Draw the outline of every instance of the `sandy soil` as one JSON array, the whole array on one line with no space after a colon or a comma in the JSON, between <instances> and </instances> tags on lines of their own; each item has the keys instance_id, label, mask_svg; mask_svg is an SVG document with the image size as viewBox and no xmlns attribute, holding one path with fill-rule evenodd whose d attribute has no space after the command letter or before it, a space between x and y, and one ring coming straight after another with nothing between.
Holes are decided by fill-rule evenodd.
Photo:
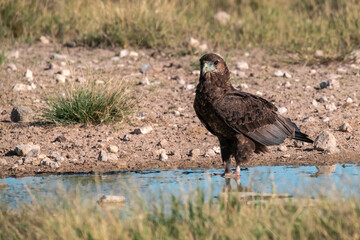
<instances>
[{"instance_id":1,"label":"sandy soil","mask_svg":"<svg viewBox=\"0 0 360 240\"><path fill-rule=\"evenodd\" d=\"M19 58L9 57L6 65L0 67L0 158L0 177L29 175L47 173L80 172L100 172L129 170L207 168L222 167L221 155L205 156L206 151L218 146L217 138L208 133L198 120L192 106L195 95L195 89L182 89L181 79L187 84L197 85L198 76L193 72L198 65L199 56L178 56L172 51L137 50L138 58L128 57L112 59L120 50L75 48L67 48L53 44L40 44L9 46L7 52L19 50ZM287 112L282 114L289 117L306 133L313 139L323 130L328 130L335 135L340 153L328 154L314 150L311 144L296 143L292 140L285 140L286 151L279 151L277 146L270 147L268 153L256 155L243 167L261 165L324 165L340 163L360 162L359 139L359 105L358 98L360 65L348 63L332 63L328 65L293 65L286 62L291 56L269 56L258 50L251 50L246 58L243 51L233 52L220 52L225 58L231 70L235 70L236 61L245 61L250 65L248 70L239 70L246 74L242 77L232 75L232 81L235 87L245 83L248 87L245 91L261 95L279 107L287 107ZM77 77L96 80L126 82L131 85L131 92L140 99L140 105L137 111L143 113L144 119L133 117L128 122L97 126L82 124L67 126L44 125L38 120L42 108L46 106L45 98L72 84L82 84L75 81ZM56 168L40 165L40 161L34 161L30 164L23 164L23 157L14 155L15 145L29 143L40 145L42 154L47 155L51 160L54 150L66 159ZM18 105L29 106L35 112L28 122L10 122L10 115L12 108ZM99 151L109 145L114 145L119 148L117 161L105 162L98 160ZM27 68L33 72L36 89L17 92L12 90L16 83L27 83L24 74ZM62 69L70 69L72 82L61 84L55 82L54 74ZM337 74L340 87L333 89L319 89L320 82L332 78L332 74ZM139 70L142 64L150 63L153 68L147 75L152 85L137 85L144 77ZM132 134L135 128L152 125L153 131L147 134ZM353 132L340 132L337 128L345 122L349 123L353 128ZM278 70L286 71L291 74L291 78L277 77L273 73ZM68 56L66 60L50 59L55 52ZM159 160L160 149L165 149L169 158L165 161ZM201 155L194 157L189 156L190 149L199 149ZM332 103L338 108L333 111L327 110L325 106ZM328 101L318 102L316 107L311 101L325 97ZM56 69L44 70L50 63L57 65ZM7 63L12 63L18 68L14 71L8 68ZM129 135L130 141L122 141L125 134ZM63 141L54 141L58 136L64 137ZM350 97L354 103L345 102Z\"/></svg>"}]
</instances>

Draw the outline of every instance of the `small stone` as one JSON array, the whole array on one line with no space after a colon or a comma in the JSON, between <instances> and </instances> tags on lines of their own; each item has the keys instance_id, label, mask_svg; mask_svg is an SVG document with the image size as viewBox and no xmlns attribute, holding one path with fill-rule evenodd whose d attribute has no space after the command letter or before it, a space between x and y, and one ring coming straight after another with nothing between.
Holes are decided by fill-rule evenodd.
<instances>
[{"instance_id":1,"label":"small stone","mask_svg":"<svg viewBox=\"0 0 360 240\"><path fill-rule=\"evenodd\" d=\"M138 129L135 129L134 132L136 134L146 134L150 133L153 129L152 126L148 125L149 126L145 126Z\"/></svg>"},{"instance_id":2,"label":"small stone","mask_svg":"<svg viewBox=\"0 0 360 240\"><path fill-rule=\"evenodd\" d=\"M181 89L187 90L191 90L195 89L195 85L191 84L186 84L182 86Z\"/></svg>"},{"instance_id":3,"label":"small stone","mask_svg":"<svg viewBox=\"0 0 360 240\"><path fill-rule=\"evenodd\" d=\"M108 157L108 155L106 151L105 150L101 150L99 153L98 158L99 161L104 161L105 162L109 160Z\"/></svg>"},{"instance_id":4,"label":"small stone","mask_svg":"<svg viewBox=\"0 0 360 240\"><path fill-rule=\"evenodd\" d=\"M274 75L277 77L284 77L284 72L280 71L282 70L279 70L275 71Z\"/></svg>"},{"instance_id":5,"label":"small stone","mask_svg":"<svg viewBox=\"0 0 360 240\"><path fill-rule=\"evenodd\" d=\"M337 68L337 72L340 73L344 74L347 73L347 69L345 68L339 67L341 68Z\"/></svg>"},{"instance_id":6,"label":"small stone","mask_svg":"<svg viewBox=\"0 0 360 240\"><path fill-rule=\"evenodd\" d=\"M291 83L288 81L282 84L282 86L284 86L286 88L290 88L291 87Z\"/></svg>"},{"instance_id":7,"label":"small stone","mask_svg":"<svg viewBox=\"0 0 360 240\"><path fill-rule=\"evenodd\" d=\"M192 70L192 75L199 76L200 74L200 70L194 70L193 72Z\"/></svg>"},{"instance_id":8,"label":"small stone","mask_svg":"<svg viewBox=\"0 0 360 240\"><path fill-rule=\"evenodd\" d=\"M32 90L32 87L31 86L19 83L15 85L12 90L16 92L19 91L27 91Z\"/></svg>"},{"instance_id":9,"label":"small stone","mask_svg":"<svg viewBox=\"0 0 360 240\"><path fill-rule=\"evenodd\" d=\"M96 80L95 83L97 85L105 84L106 83L102 80Z\"/></svg>"},{"instance_id":10,"label":"small stone","mask_svg":"<svg viewBox=\"0 0 360 240\"><path fill-rule=\"evenodd\" d=\"M289 154L285 154L280 157L284 158L288 158L292 156Z\"/></svg>"},{"instance_id":11,"label":"small stone","mask_svg":"<svg viewBox=\"0 0 360 240\"><path fill-rule=\"evenodd\" d=\"M244 89L248 89L249 88L247 84L243 83L242 82L239 86L241 90Z\"/></svg>"},{"instance_id":12,"label":"small stone","mask_svg":"<svg viewBox=\"0 0 360 240\"><path fill-rule=\"evenodd\" d=\"M55 138L53 142L60 142L61 143L66 141L66 138L63 136L59 136Z\"/></svg>"},{"instance_id":13,"label":"small stone","mask_svg":"<svg viewBox=\"0 0 360 240\"><path fill-rule=\"evenodd\" d=\"M320 58L324 56L324 54L322 50L316 50L315 55L314 53L315 58Z\"/></svg>"},{"instance_id":14,"label":"small stone","mask_svg":"<svg viewBox=\"0 0 360 240\"><path fill-rule=\"evenodd\" d=\"M56 151L52 151L49 156L52 158L56 158L56 157L60 156L60 153Z\"/></svg>"},{"instance_id":15,"label":"small stone","mask_svg":"<svg viewBox=\"0 0 360 240\"><path fill-rule=\"evenodd\" d=\"M161 152L163 153L160 153L159 158L160 161L167 161L168 160L168 156L165 152Z\"/></svg>"},{"instance_id":16,"label":"small stone","mask_svg":"<svg viewBox=\"0 0 360 240\"><path fill-rule=\"evenodd\" d=\"M327 102L328 100L328 98L324 96L320 98L317 100L317 101L321 103Z\"/></svg>"},{"instance_id":17,"label":"small stone","mask_svg":"<svg viewBox=\"0 0 360 240\"><path fill-rule=\"evenodd\" d=\"M188 41L189 46L194 48L198 48L200 45L200 44L199 40L198 40L194 38L190 37Z\"/></svg>"},{"instance_id":18,"label":"small stone","mask_svg":"<svg viewBox=\"0 0 360 240\"><path fill-rule=\"evenodd\" d=\"M43 160L44 159L48 157L44 154L39 154L37 158L39 160Z\"/></svg>"},{"instance_id":19,"label":"small stone","mask_svg":"<svg viewBox=\"0 0 360 240\"><path fill-rule=\"evenodd\" d=\"M130 141L130 139L129 135L125 134L123 138L120 140L125 141Z\"/></svg>"},{"instance_id":20,"label":"small stone","mask_svg":"<svg viewBox=\"0 0 360 240\"><path fill-rule=\"evenodd\" d=\"M150 82L147 76L145 76L140 83L142 85L150 85Z\"/></svg>"},{"instance_id":21,"label":"small stone","mask_svg":"<svg viewBox=\"0 0 360 240\"><path fill-rule=\"evenodd\" d=\"M311 75L314 75L318 72L314 69L311 69L310 72Z\"/></svg>"},{"instance_id":22,"label":"small stone","mask_svg":"<svg viewBox=\"0 0 360 240\"><path fill-rule=\"evenodd\" d=\"M282 146L278 146L277 150L279 151L286 152L287 151L287 147L284 145L280 145Z\"/></svg>"},{"instance_id":23,"label":"small stone","mask_svg":"<svg viewBox=\"0 0 360 240\"><path fill-rule=\"evenodd\" d=\"M352 129L351 125L345 122L346 123L343 123L339 128L338 127L339 131L346 132L352 132L353 129Z\"/></svg>"},{"instance_id":24,"label":"small stone","mask_svg":"<svg viewBox=\"0 0 360 240\"><path fill-rule=\"evenodd\" d=\"M65 55L63 55L55 53L55 55L54 53L51 57L51 59L58 60L66 60L67 58L67 56Z\"/></svg>"},{"instance_id":25,"label":"small stone","mask_svg":"<svg viewBox=\"0 0 360 240\"><path fill-rule=\"evenodd\" d=\"M318 103L314 98L311 103L312 103L312 106L313 104L316 108L318 105Z\"/></svg>"},{"instance_id":26,"label":"small stone","mask_svg":"<svg viewBox=\"0 0 360 240\"><path fill-rule=\"evenodd\" d=\"M116 62L114 61L119 61L120 59L120 57L115 56L110 59L110 60Z\"/></svg>"},{"instance_id":27,"label":"small stone","mask_svg":"<svg viewBox=\"0 0 360 240\"><path fill-rule=\"evenodd\" d=\"M245 78L246 77L246 73L242 71L236 70L237 69L233 70L232 69L231 74L232 74L236 76L237 77L241 78Z\"/></svg>"},{"instance_id":28,"label":"small stone","mask_svg":"<svg viewBox=\"0 0 360 240\"><path fill-rule=\"evenodd\" d=\"M163 148L167 146L168 145L168 141L165 139L162 140L157 144Z\"/></svg>"},{"instance_id":29,"label":"small stone","mask_svg":"<svg viewBox=\"0 0 360 240\"><path fill-rule=\"evenodd\" d=\"M279 114L283 114L287 112L287 108L283 107L279 107L281 108L278 108L278 112Z\"/></svg>"},{"instance_id":30,"label":"small stone","mask_svg":"<svg viewBox=\"0 0 360 240\"><path fill-rule=\"evenodd\" d=\"M8 164L7 160L3 158L0 158L0 166L4 166Z\"/></svg>"},{"instance_id":31,"label":"small stone","mask_svg":"<svg viewBox=\"0 0 360 240\"><path fill-rule=\"evenodd\" d=\"M152 67L151 66L151 65L147 63L148 64L142 64L139 70L140 70L141 73L146 74L150 71Z\"/></svg>"},{"instance_id":32,"label":"small stone","mask_svg":"<svg viewBox=\"0 0 360 240\"><path fill-rule=\"evenodd\" d=\"M249 67L247 63L248 62L242 61L238 62L237 62L235 66L237 68L235 69L244 70L249 69Z\"/></svg>"},{"instance_id":33,"label":"small stone","mask_svg":"<svg viewBox=\"0 0 360 240\"><path fill-rule=\"evenodd\" d=\"M326 153L330 154L339 153L340 151L341 150L337 147L336 147L331 146L327 148L323 151Z\"/></svg>"},{"instance_id":34,"label":"small stone","mask_svg":"<svg viewBox=\"0 0 360 240\"><path fill-rule=\"evenodd\" d=\"M264 94L262 92L258 91L256 91L256 95L262 96Z\"/></svg>"},{"instance_id":35,"label":"small stone","mask_svg":"<svg viewBox=\"0 0 360 240\"><path fill-rule=\"evenodd\" d=\"M7 56L10 58L15 58L15 59L19 58L20 54L18 50L13 50L15 51L11 51Z\"/></svg>"},{"instance_id":36,"label":"small stone","mask_svg":"<svg viewBox=\"0 0 360 240\"><path fill-rule=\"evenodd\" d=\"M292 78L292 75L290 73L286 72L284 74L285 79L286 78Z\"/></svg>"},{"instance_id":37,"label":"small stone","mask_svg":"<svg viewBox=\"0 0 360 240\"><path fill-rule=\"evenodd\" d=\"M52 169L53 168L57 169L58 168L61 166L60 163L51 161L50 160L49 165Z\"/></svg>"},{"instance_id":38,"label":"small stone","mask_svg":"<svg viewBox=\"0 0 360 240\"><path fill-rule=\"evenodd\" d=\"M346 99L346 103L350 104L353 103L353 99L349 97Z\"/></svg>"},{"instance_id":39,"label":"small stone","mask_svg":"<svg viewBox=\"0 0 360 240\"><path fill-rule=\"evenodd\" d=\"M86 79L82 77L77 77L75 81L81 83L85 83L86 81Z\"/></svg>"},{"instance_id":40,"label":"small stone","mask_svg":"<svg viewBox=\"0 0 360 240\"><path fill-rule=\"evenodd\" d=\"M213 147L214 152L218 154L220 154L220 147L214 146L216 147Z\"/></svg>"},{"instance_id":41,"label":"small stone","mask_svg":"<svg viewBox=\"0 0 360 240\"><path fill-rule=\"evenodd\" d=\"M228 24L230 20L230 16L227 12L221 11L217 12L214 16L215 21L216 21L222 25L223 25L223 26Z\"/></svg>"},{"instance_id":42,"label":"small stone","mask_svg":"<svg viewBox=\"0 0 360 240\"><path fill-rule=\"evenodd\" d=\"M326 149L335 148L336 146L336 140L334 136L330 132L325 130L326 131L321 132L316 138L314 142L314 149L316 150L323 151Z\"/></svg>"},{"instance_id":43,"label":"small stone","mask_svg":"<svg viewBox=\"0 0 360 240\"><path fill-rule=\"evenodd\" d=\"M55 161L58 162L62 162L66 159L64 157L59 155L60 156L55 157Z\"/></svg>"},{"instance_id":44,"label":"small stone","mask_svg":"<svg viewBox=\"0 0 360 240\"><path fill-rule=\"evenodd\" d=\"M129 56L135 58L136 58L140 55L138 53L134 51L130 51Z\"/></svg>"},{"instance_id":45,"label":"small stone","mask_svg":"<svg viewBox=\"0 0 360 240\"><path fill-rule=\"evenodd\" d=\"M57 74L60 74L66 77L69 77L71 74L69 69L63 69Z\"/></svg>"},{"instance_id":46,"label":"small stone","mask_svg":"<svg viewBox=\"0 0 360 240\"><path fill-rule=\"evenodd\" d=\"M127 57L129 54L129 50L125 49L123 49L119 52L118 56L121 58Z\"/></svg>"},{"instance_id":47,"label":"small stone","mask_svg":"<svg viewBox=\"0 0 360 240\"><path fill-rule=\"evenodd\" d=\"M116 195L104 195L98 200L98 204L107 204L122 203L126 203L126 198L124 196Z\"/></svg>"},{"instance_id":48,"label":"small stone","mask_svg":"<svg viewBox=\"0 0 360 240\"><path fill-rule=\"evenodd\" d=\"M27 144L20 144L16 146L15 151L18 156L22 156L26 157L27 156L37 156L40 152L40 147L39 145Z\"/></svg>"},{"instance_id":49,"label":"small stone","mask_svg":"<svg viewBox=\"0 0 360 240\"><path fill-rule=\"evenodd\" d=\"M173 110L173 114L176 116L180 116L181 115L180 112L175 110L174 112Z\"/></svg>"},{"instance_id":50,"label":"small stone","mask_svg":"<svg viewBox=\"0 0 360 240\"><path fill-rule=\"evenodd\" d=\"M331 120L329 119L331 118L327 117L323 119L323 122L327 122Z\"/></svg>"},{"instance_id":51,"label":"small stone","mask_svg":"<svg viewBox=\"0 0 360 240\"><path fill-rule=\"evenodd\" d=\"M203 156L208 157L212 157L216 156L216 154L214 150L212 149L208 149L205 153L205 155Z\"/></svg>"},{"instance_id":52,"label":"small stone","mask_svg":"<svg viewBox=\"0 0 360 240\"><path fill-rule=\"evenodd\" d=\"M204 52L208 50L208 45L206 43L204 43L202 44L197 48L201 51Z\"/></svg>"},{"instance_id":53,"label":"small stone","mask_svg":"<svg viewBox=\"0 0 360 240\"><path fill-rule=\"evenodd\" d=\"M32 114L32 110L28 107L24 106L17 106L13 108L11 112L10 118L12 122L26 122L30 120Z\"/></svg>"},{"instance_id":54,"label":"small stone","mask_svg":"<svg viewBox=\"0 0 360 240\"><path fill-rule=\"evenodd\" d=\"M337 107L336 107L334 102L333 102L330 104L325 105L326 110L327 110L331 111L329 112L337 110Z\"/></svg>"},{"instance_id":55,"label":"small stone","mask_svg":"<svg viewBox=\"0 0 360 240\"><path fill-rule=\"evenodd\" d=\"M108 145L107 148L108 152L113 153L117 153L118 151L118 147L114 145Z\"/></svg>"},{"instance_id":56,"label":"small stone","mask_svg":"<svg viewBox=\"0 0 360 240\"><path fill-rule=\"evenodd\" d=\"M65 83L66 79L67 78L63 75L59 74L55 74L55 79L57 83Z\"/></svg>"},{"instance_id":57,"label":"small stone","mask_svg":"<svg viewBox=\"0 0 360 240\"><path fill-rule=\"evenodd\" d=\"M200 156L200 149L192 149L191 151L190 149L189 156L196 157Z\"/></svg>"},{"instance_id":58,"label":"small stone","mask_svg":"<svg viewBox=\"0 0 360 240\"><path fill-rule=\"evenodd\" d=\"M45 44L49 44L50 42L49 38L45 36L41 36L39 40L40 40L41 43Z\"/></svg>"},{"instance_id":59,"label":"small stone","mask_svg":"<svg viewBox=\"0 0 360 240\"><path fill-rule=\"evenodd\" d=\"M7 65L7 69L9 69L13 71L16 71L17 69L16 65L12 63L10 63Z\"/></svg>"}]
</instances>

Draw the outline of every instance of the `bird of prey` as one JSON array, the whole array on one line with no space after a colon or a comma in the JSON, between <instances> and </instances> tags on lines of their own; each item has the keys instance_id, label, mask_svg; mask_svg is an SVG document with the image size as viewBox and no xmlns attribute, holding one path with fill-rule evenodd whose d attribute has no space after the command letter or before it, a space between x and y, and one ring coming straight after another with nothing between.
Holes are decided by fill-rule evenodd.
<instances>
[{"instance_id":1,"label":"bird of prey","mask_svg":"<svg viewBox=\"0 0 360 240\"><path fill-rule=\"evenodd\" d=\"M224 60L218 55L213 53L209 53L200 58L201 73L196 90L196 95L194 103L195 112L202 123L211 133L217 136L220 144L222 161L225 165L225 171L224 175L240 176L240 163L248 161L253 152L257 153L266 152L268 146L281 144L287 137L305 142L314 143L306 134L300 132L299 128L289 119L284 117L277 112L276 106L261 97L237 90L230 84L230 73ZM231 173L231 156L234 156L236 163L236 168L235 173Z\"/></svg>"}]
</instances>

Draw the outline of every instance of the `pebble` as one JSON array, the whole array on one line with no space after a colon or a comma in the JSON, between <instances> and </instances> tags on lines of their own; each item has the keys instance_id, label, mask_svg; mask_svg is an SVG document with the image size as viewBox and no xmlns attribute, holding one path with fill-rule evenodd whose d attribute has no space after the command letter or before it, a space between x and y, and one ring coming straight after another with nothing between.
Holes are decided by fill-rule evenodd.
<instances>
[{"instance_id":1,"label":"pebble","mask_svg":"<svg viewBox=\"0 0 360 240\"><path fill-rule=\"evenodd\" d=\"M277 150L279 151L286 152L287 151L287 147L284 145L280 145L282 146L278 146Z\"/></svg>"},{"instance_id":2,"label":"pebble","mask_svg":"<svg viewBox=\"0 0 360 240\"><path fill-rule=\"evenodd\" d=\"M186 84L182 86L181 89L187 90L191 90L195 89L195 85L191 84Z\"/></svg>"},{"instance_id":3,"label":"pebble","mask_svg":"<svg viewBox=\"0 0 360 240\"><path fill-rule=\"evenodd\" d=\"M17 106L13 108L11 112L10 118L12 122L24 122L29 121L32 114L32 110L29 107L25 106Z\"/></svg>"},{"instance_id":4,"label":"pebble","mask_svg":"<svg viewBox=\"0 0 360 240\"><path fill-rule=\"evenodd\" d=\"M179 111L174 110L173 113L175 116L180 116L181 115Z\"/></svg>"},{"instance_id":5,"label":"pebble","mask_svg":"<svg viewBox=\"0 0 360 240\"><path fill-rule=\"evenodd\" d=\"M232 69L231 74L232 74L236 76L236 77L245 78L246 77L246 73L242 71L236 70L237 69L233 70Z\"/></svg>"},{"instance_id":6,"label":"pebble","mask_svg":"<svg viewBox=\"0 0 360 240\"><path fill-rule=\"evenodd\" d=\"M86 79L82 77L77 77L75 81L81 83L85 83L86 81Z\"/></svg>"},{"instance_id":7,"label":"pebble","mask_svg":"<svg viewBox=\"0 0 360 240\"><path fill-rule=\"evenodd\" d=\"M57 83L65 83L66 79L67 78L63 75L59 74L55 74L55 79Z\"/></svg>"},{"instance_id":8,"label":"pebble","mask_svg":"<svg viewBox=\"0 0 360 240\"><path fill-rule=\"evenodd\" d=\"M62 162L66 159L62 156L60 155L56 157L55 156L55 161L58 162Z\"/></svg>"},{"instance_id":9,"label":"pebble","mask_svg":"<svg viewBox=\"0 0 360 240\"><path fill-rule=\"evenodd\" d=\"M230 15L226 12L222 11L217 12L214 16L214 20L218 22L219 23L224 26L228 24L230 20Z\"/></svg>"},{"instance_id":10,"label":"pebble","mask_svg":"<svg viewBox=\"0 0 360 240\"><path fill-rule=\"evenodd\" d=\"M200 44L199 40L196 39L192 37L190 37L188 41L189 46L194 48L198 48L200 45Z\"/></svg>"},{"instance_id":11,"label":"pebble","mask_svg":"<svg viewBox=\"0 0 360 240\"><path fill-rule=\"evenodd\" d=\"M39 145L27 144L20 144L16 146L15 151L18 156L22 156L26 157L27 156L37 156L40 152L40 147Z\"/></svg>"},{"instance_id":12,"label":"pebble","mask_svg":"<svg viewBox=\"0 0 360 240\"><path fill-rule=\"evenodd\" d=\"M67 58L67 56L65 55L55 53L55 55L54 53L51 57L51 59L58 60L66 60Z\"/></svg>"},{"instance_id":13,"label":"pebble","mask_svg":"<svg viewBox=\"0 0 360 240\"><path fill-rule=\"evenodd\" d=\"M26 157L22 159L22 164L33 164L34 161L38 161L36 160L38 159L30 157Z\"/></svg>"},{"instance_id":14,"label":"pebble","mask_svg":"<svg viewBox=\"0 0 360 240\"><path fill-rule=\"evenodd\" d=\"M3 166L8 164L7 160L3 158L0 158L0 166Z\"/></svg>"},{"instance_id":15,"label":"pebble","mask_svg":"<svg viewBox=\"0 0 360 240\"><path fill-rule=\"evenodd\" d=\"M168 156L165 152L161 152L163 153L160 153L159 158L160 161L164 161L168 160Z\"/></svg>"},{"instance_id":16,"label":"pebble","mask_svg":"<svg viewBox=\"0 0 360 240\"><path fill-rule=\"evenodd\" d=\"M292 156L289 154L285 154L280 157L284 158L288 158Z\"/></svg>"},{"instance_id":17,"label":"pebble","mask_svg":"<svg viewBox=\"0 0 360 240\"><path fill-rule=\"evenodd\" d=\"M318 72L314 69L311 69L310 72L311 75L314 75Z\"/></svg>"},{"instance_id":18,"label":"pebble","mask_svg":"<svg viewBox=\"0 0 360 240\"><path fill-rule=\"evenodd\" d=\"M7 65L7 69L9 69L13 71L16 71L17 69L16 65L12 63L10 63Z\"/></svg>"},{"instance_id":19,"label":"pebble","mask_svg":"<svg viewBox=\"0 0 360 240\"><path fill-rule=\"evenodd\" d=\"M220 154L220 147L216 146L214 147L213 148L214 152L218 154Z\"/></svg>"},{"instance_id":20,"label":"pebble","mask_svg":"<svg viewBox=\"0 0 360 240\"><path fill-rule=\"evenodd\" d=\"M45 44L49 44L50 42L49 38L45 36L41 36L39 40L40 40L41 43Z\"/></svg>"},{"instance_id":21,"label":"pebble","mask_svg":"<svg viewBox=\"0 0 360 240\"><path fill-rule=\"evenodd\" d=\"M290 88L291 87L291 83L288 81L284 83L281 85L287 88Z\"/></svg>"},{"instance_id":22,"label":"pebble","mask_svg":"<svg viewBox=\"0 0 360 240\"><path fill-rule=\"evenodd\" d=\"M140 85L150 85L150 82L147 76L146 76L141 80Z\"/></svg>"},{"instance_id":23,"label":"pebble","mask_svg":"<svg viewBox=\"0 0 360 240\"><path fill-rule=\"evenodd\" d=\"M212 157L216 156L216 154L214 150L212 149L208 149L205 153L205 155L203 156L208 157Z\"/></svg>"},{"instance_id":24,"label":"pebble","mask_svg":"<svg viewBox=\"0 0 360 240\"><path fill-rule=\"evenodd\" d=\"M108 145L107 148L108 152L113 153L117 153L119 149L118 148L117 146L113 145Z\"/></svg>"},{"instance_id":25,"label":"pebble","mask_svg":"<svg viewBox=\"0 0 360 240\"><path fill-rule=\"evenodd\" d=\"M331 111L329 112L337 110L337 107L336 107L334 102L333 102L330 104L325 105L326 110L327 110Z\"/></svg>"},{"instance_id":26,"label":"pebble","mask_svg":"<svg viewBox=\"0 0 360 240\"><path fill-rule=\"evenodd\" d=\"M66 77L70 76L71 74L69 69L63 69L57 74L60 74Z\"/></svg>"},{"instance_id":27,"label":"pebble","mask_svg":"<svg viewBox=\"0 0 360 240\"><path fill-rule=\"evenodd\" d=\"M134 132L136 134L146 134L150 133L153 129L152 126L148 125L149 126L145 126L138 129L135 129Z\"/></svg>"},{"instance_id":28,"label":"pebble","mask_svg":"<svg viewBox=\"0 0 360 240\"><path fill-rule=\"evenodd\" d=\"M99 152L98 159L100 161L104 161L105 162L109 160L108 157L108 155L106 151L102 150Z\"/></svg>"},{"instance_id":29,"label":"pebble","mask_svg":"<svg viewBox=\"0 0 360 240\"><path fill-rule=\"evenodd\" d=\"M326 130L322 132L316 137L316 138L314 142L314 148L315 150L324 151L327 149L336 148L336 140L333 134Z\"/></svg>"},{"instance_id":30,"label":"pebble","mask_svg":"<svg viewBox=\"0 0 360 240\"><path fill-rule=\"evenodd\" d=\"M151 66L150 64L146 63L147 64L142 64L139 70L140 70L141 73L146 74L150 71L152 67Z\"/></svg>"},{"instance_id":31,"label":"pebble","mask_svg":"<svg viewBox=\"0 0 360 240\"><path fill-rule=\"evenodd\" d=\"M200 156L200 149L191 149L189 153L189 156L196 157Z\"/></svg>"},{"instance_id":32,"label":"pebble","mask_svg":"<svg viewBox=\"0 0 360 240\"><path fill-rule=\"evenodd\" d=\"M349 97L346 99L346 103L350 104L353 103L353 99Z\"/></svg>"},{"instance_id":33,"label":"pebble","mask_svg":"<svg viewBox=\"0 0 360 240\"><path fill-rule=\"evenodd\" d=\"M56 168L56 169L60 167L62 165L58 162L49 161L49 166L52 168Z\"/></svg>"},{"instance_id":34,"label":"pebble","mask_svg":"<svg viewBox=\"0 0 360 240\"><path fill-rule=\"evenodd\" d=\"M19 91L28 91L34 89L29 85L27 85L20 83L17 84L16 83L12 90L16 92Z\"/></svg>"},{"instance_id":35,"label":"pebble","mask_svg":"<svg viewBox=\"0 0 360 240\"><path fill-rule=\"evenodd\" d=\"M119 61L120 59L120 57L115 56L110 59L112 61Z\"/></svg>"},{"instance_id":36,"label":"pebble","mask_svg":"<svg viewBox=\"0 0 360 240\"><path fill-rule=\"evenodd\" d=\"M313 104L316 108L318 105L318 103L314 98L311 103L312 103L312 106Z\"/></svg>"},{"instance_id":37,"label":"pebble","mask_svg":"<svg viewBox=\"0 0 360 240\"><path fill-rule=\"evenodd\" d=\"M165 139L163 139L157 144L163 148L167 146L168 145L168 141Z\"/></svg>"},{"instance_id":38,"label":"pebble","mask_svg":"<svg viewBox=\"0 0 360 240\"><path fill-rule=\"evenodd\" d=\"M130 141L130 139L129 135L125 134L123 138L120 140L125 141Z\"/></svg>"},{"instance_id":39,"label":"pebble","mask_svg":"<svg viewBox=\"0 0 360 240\"><path fill-rule=\"evenodd\" d=\"M243 83L242 83L239 85L240 89L248 89L249 88L247 84Z\"/></svg>"},{"instance_id":40,"label":"pebble","mask_svg":"<svg viewBox=\"0 0 360 240\"><path fill-rule=\"evenodd\" d=\"M97 85L104 84L106 83L102 80L96 80L95 83Z\"/></svg>"},{"instance_id":41,"label":"pebble","mask_svg":"<svg viewBox=\"0 0 360 240\"><path fill-rule=\"evenodd\" d=\"M314 53L315 58L320 58L324 56L324 54L322 50L316 50L315 55Z\"/></svg>"},{"instance_id":42,"label":"pebble","mask_svg":"<svg viewBox=\"0 0 360 240\"><path fill-rule=\"evenodd\" d=\"M127 57L129 54L129 50L125 49L123 49L119 52L118 56L121 58Z\"/></svg>"},{"instance_id":43,"label":"pebble","mask_svg":"<svg viewBox=\"0 0 360 240\"><path fill-rule=\"evenodd\" d=\"M329 119L331 118L327 117L323 119L323 122L327 122L331 120Z\"/></svg>"},{"instance_id":44,"label":"pebble","mask_svg":"<svg viewBox=\"0 0 360 240\"><path fill-rule=\"evenodd\" d=\"M324 96L320 98L317 100L317 101L321 103L327 102L328 100L328 98Z\"/></svg>"},{"instance_id":45,"label":"pebble","mask_svg":"<svg viewBox=\"0 0 360 240\"><path fill-rule=\"evenodd\" d=\"M192 75L199 76L200 74L200 70L194 70L193 72L192 70Z\"/></svg>"},{"instance_id":46,"label":"pebble","mask_svg":"<svg viewBox=\"0 0 360 240\"><path fill-rule=\"evenodd\" d=\"M344 123L340 126L339 126L338 130L344 132L352 132L353 129L350 124L349 124L345 122L346 123Z\"/></svg>"},{"instance_id":47,"label":"pebble","mask_svg":"<svg viewBox=\"0 0 360 240\"><path fill-rule=\"evenodd\" d=\"M208 45L206 43L204 43L202 44L197 48L201 51L204 52L208 50Z\"/></svg>"},{"instance_id":48,"label":"pebble","mask_svg":"<svg viewBox=\"0 0 360 240\"><path fill-rule=\"evenodd\" d=\"M256 95L262 96L264 94L262 92L258 91L256 91Z\"/></svg>"},{"instance_id":49,"label":"pebble","mask_svg":"<svg viewBox=\"0 0 360 240\"><path fill-rule=\"evenodd\" d=\"M274 75L277 77L283 77L284 75L284 73L280 70L276 70L278 71L275 71Z\"/></svg>"},{"instance_id":50,"label":"pebble","mask_svg":"<svg viewBox=\"0 0 360 240\"><path fill-rule=\"evenodd\" d=\"M130 51L129 56L135 58L136 58L140 55L138 53L134 51Z\"/></svg>"},{"instance_id":51,"label":"pebble","mask_svg":"<svg viewBox=\"0 0 360 240\"><path fill-rule=\"evenodd\" d=\"M15 51L11 51L8 55L9 58L15 58L15 59L19 58L20 54L18 50L13 50Z\"/></svg>"},{"instance_id":52,"label":"pebble","mask_svg":"<svg viewBox=\"0 0 360 240\"><path fill-rule=\"evenodd\" d=\"M126 202L126 198L124 196L118 195L104 195L97 201L98 203L98 204L115 203L124 203Z\"/></svg>"},{"instance_id":53,"label":"pebble","mask_svg":"<svg viewBox=\"0 0 360 240\"><path fill-rule=\"evenodd\" d=\"M287 108L283 107L279 107L281 108L278 108L278 113L283 114L287 112Z\"/></svg>"},{"instance_id":54,"label":"pebble","mask_svg":"<svg viewBox=\"0 0 360 240\"><path fill-rule=\"evenodd\" d=\"M242 62L237 62L235 66L237 68L235 69L244 70L249 69L248 63L244 61L240 61Z\"/></svg>"}]
</instances>

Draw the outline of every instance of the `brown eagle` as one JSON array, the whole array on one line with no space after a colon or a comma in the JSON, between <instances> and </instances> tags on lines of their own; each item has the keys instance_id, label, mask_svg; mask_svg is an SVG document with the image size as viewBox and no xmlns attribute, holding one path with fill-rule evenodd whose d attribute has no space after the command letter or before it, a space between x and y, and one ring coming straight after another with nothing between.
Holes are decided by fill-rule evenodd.
<instances>
[{"instance_id":1,"label":"brown eagle","mask_svg":"<svg viewBox=\"0 0 360 240\"><path fill-rule=\"evenodd\" d=\"M305 134L301 133L298 127L289 119L284 117L277 112L277 108L273 104L262 98L248 93L236 90L230 83L230 73L224 60L219 56L213 53L202 56L200 60L201 72L198 84L196 90L196 95L194 103L195 112L202 123L211 133L217 136L220 143L222 161L226 163L225 170L225 174L231 174L231 156L235 156L236 166L235 176L240 176L240 163L247 161L253 152L258 153L267 151L266 146L281 144L286 138L290 138L310 143L314 142Z\"/></svg>"}]
</instances>

